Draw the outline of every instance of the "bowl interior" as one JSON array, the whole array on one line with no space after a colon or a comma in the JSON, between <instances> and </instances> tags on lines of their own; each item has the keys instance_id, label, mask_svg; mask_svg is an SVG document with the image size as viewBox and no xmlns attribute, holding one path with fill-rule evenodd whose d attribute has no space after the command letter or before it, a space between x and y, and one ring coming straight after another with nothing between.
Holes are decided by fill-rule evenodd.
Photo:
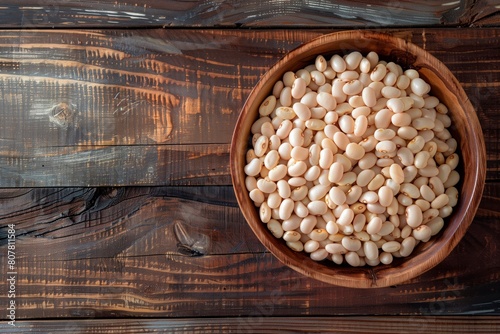
<instances>
[{"instance_id":1,"label":"bowl interior","mask_svg":"<svg viewBox=\"0 0 500 334\"><path fill-rule=\"evenodd\" d=\"M231 173L236 196L241 209L248 223L258 238L282 263L310 277L336 285L364 288L390 286L410 279L432 268L448 255L465 233L473 218L480 200L485 181L485 153L484 140L477 116L465 93L457 80L443 64L424 50L404 40L388 35L364 31L346 31L322 36L292 51L286 55L262 77L250 94L241 112L234 131L231 149ZM395 259L392 264L373 267L353 267L340 266L328 261L317 262L310 259L308 255L302 252L295 252L288 248L283 241L274 237L260 220L257 209L249 197L245 185L244 165L251 125L257 118L259 105L271 92L275 82L279 80L286 71L295 71L313 63L317 55L330 56L334 54L342 55L355 50L359 51L364 55L371 51L377 52L382 60L393 61L405 68L415 68L432 87L431 94L439 98L448 108L453 121L453 134L459 144L461 181L459 185L460 199L452 215L445 220L445 226L441 232L426 243L420 243L411 256L403 259Z\"/></svg>"}]
</instances>

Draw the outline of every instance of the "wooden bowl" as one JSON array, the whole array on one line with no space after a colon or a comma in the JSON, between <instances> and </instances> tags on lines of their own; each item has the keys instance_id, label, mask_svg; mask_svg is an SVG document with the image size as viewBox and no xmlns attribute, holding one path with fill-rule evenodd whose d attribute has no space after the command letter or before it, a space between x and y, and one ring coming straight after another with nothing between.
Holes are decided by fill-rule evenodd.
<instances>
[{"instance_id":1,"label":"wooden bowl","mask_svg":"<svg viewBox=\"0 0 500 334\"><path fill-rule=\"evenodd\" d=\"M248 223L261 242L284 264L305 275L321 281L341 286L362 288L391 286L406 281L423 273L440 263L452 250L464 235L472 221L479 204L484 186L486 170L484 137L476 113L460 84L452 74L441 62L424 50L409 42L389 35L365 31L345 31L321 36L299 47L286 55L264 74L249 96L241 112L234 130L230 155L231 175L236 196L240 207ZM461 156L459 192L459 201L452 215L445 220L445 227L427 243L420 243L408 258L395 258L392 264L372 267L350 267L336 264L330 261L315 262L304 252L295 252L288 248L282 239L276 239L267 229L265 224L260 221L258 211L251 200L245 187L244 165L251 125L257 118L259 105L271 92L274 84L287 70L295 71L313 63L317 55L330 56L334 54L344 54L358 49L364 56L370 51L378 52L380 59L396 62L405 68L415 68L432 87L431 94L439 98L448 108L454 123L452 131L459 144L458 152Z\"/></svg>"}]
</instances>

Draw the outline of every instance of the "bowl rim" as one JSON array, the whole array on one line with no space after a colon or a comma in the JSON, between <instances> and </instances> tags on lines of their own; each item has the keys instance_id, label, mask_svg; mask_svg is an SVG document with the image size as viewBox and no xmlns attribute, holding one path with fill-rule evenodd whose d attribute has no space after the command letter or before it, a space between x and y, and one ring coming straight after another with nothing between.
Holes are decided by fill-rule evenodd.
<instances>
[{"instance_id":1,"label":"bowl rim","mask_svg":"<svg viewBox=\"0 0 500 334\"><path fill-rule=\"evenodd\" d=\"M230 150L230 169L233 188L240 208L248 224L262 244L282 263L302 274L324 282L340 286L362 288L384 287L398 284L420 275L437 265L452 251L461 239L472 222L479 205L485 183L486 169L486 152L484 138L476 112L462 87L451 71L440 61L427 51L412 43L390 34L363 30L346 30L322 35L302 44L285 55L263 74L260 79L251 91L239 115L233 132ZM299 56L306 50L321 48L324 44L336 43L346 40L369 40L378 43L389 39L400 45L402 50L411 55L422 54L431 70L439 74L446 83L452 85L456 92L455 96L459 101L471 127L465 130L475 139L471 152L473 159L467 162L467 167L472 169L473 174L467 174L472 180L474 186L469 197L460 199L461 212L465 213L461 221L442 230L439 239L445 241L433 247L432 258L426 260L422 260L427 253L425 252L404 259L396 266L391 265L370 267L336 267L330 266L326 269L324 264L307 260L307 269L304 268L304 261L297 260L295 256L290 256L293 252L285 246L278 246L270 240L277 239L268 231L262 232L266 225L257 218L255 222L255 214L250 214L242 208L249 203L255 208L244 185L245 176L242 169L238 165L238 158L244 157L246 149L242 151L242 145L236 145L237 139L241 133L244 120L252 112L251 103L259 93L261 87L278 72L285 72L284 67L289 60ZM465 147L464 140L460 140L460 148ZM387 269L391 269L390 276L386 275ZM331 54L338 53L338 50L332 50ZM353 275L353 270L357 270L357 275ZM255 225L260 222L260 227ZM380 55L382 59L386 55Z\"/></svg>"}]
</instances>

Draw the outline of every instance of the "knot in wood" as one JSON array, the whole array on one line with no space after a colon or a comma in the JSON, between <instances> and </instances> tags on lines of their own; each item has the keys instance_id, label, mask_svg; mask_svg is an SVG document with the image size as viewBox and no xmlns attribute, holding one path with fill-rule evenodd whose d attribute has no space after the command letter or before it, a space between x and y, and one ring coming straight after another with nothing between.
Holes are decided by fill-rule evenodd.
<instances>
[{"instance_id":1,"label":"knot in wood","mask_svg":"<svg viewBox=\"0 0 500 334\"><path fill-rule=\"evenodd\" d=\"M73 107L69 104L64 102L62 102L55 105L51 110L49 114L49 118L51 122L62 128L66 128L72 123L74 123L75 117L75 111Z\"/></svg>"}]
</instances>

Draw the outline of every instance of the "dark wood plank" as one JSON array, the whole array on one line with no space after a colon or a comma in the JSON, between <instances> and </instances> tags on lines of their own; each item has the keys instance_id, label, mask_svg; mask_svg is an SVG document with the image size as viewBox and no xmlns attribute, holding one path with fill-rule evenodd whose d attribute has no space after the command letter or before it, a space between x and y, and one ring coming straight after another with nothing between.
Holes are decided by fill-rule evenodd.
<instances>
[{"instance_id":1,"label":"dark wood plank","mask_svg":"<svg viewBox=\"0 0 500 334\"><path fill-rule=\"evenodd\" d=\"M260 244L242 217L230 187L91 188L7 189L1 192L1 206L0 253L6 254L6 225L16 224L17 319L148 317L248 316L268 310L268 316L327 316L333 313L349 315L378 314L432 315L483 314L500 314L500 257L496 257L500 232L498 208L500 204L500 184L489 182L486 187L482 204L468 233L446 260L425 274L398 286L378 289L364 290L337 287L307 278L282 265ZM0 291L8 291L7 281L0 281ZM1 256L0 267L6 267L6 256ZM1 304L6 306L7 298L5 294L0 297Z\"/></svg>"},{"instance_id":2,"label":"dark wood plank","mask_svg":"<svg viewBox=\"0 0 500 334\"><path fill-rule=\"evenodd\" d=\"M117 30L92 31L60 30L0 31L0 164L2 168L0 187L166 185L229 184L228 151L234 124L248 94L263 73L286 52L311 39L332 30ZM496 29L405 29L385 31L413 42L428 50L446 64L459 79L477 110L485 135L488 152L488 180L500 180L498 144L500 96L496 93L500 84L500 32Z\"/></svg>"},{"instance_id":3,"label":"dark wood plank","mask_svg":"<svg viewBox=\"0 0 500 334\"><path fill-rule=\"evenodd\" d=\"M19 321L16 328L9 328L4 323L0 323L0 329L5 329L12 333L70 333L76 331L81 334L90 333L156 333L160 332L177 333L244 333L261 334L290 332L297 333L354 333L377 332L390 334L399 333L427 333L431 334L456 333L496 334L500 329L500 318L490 316L459 316L449 317L443 316L411 317L383 316L371 317L367 316L359 317L274 317L263 314L262 316L256 315L249 317L227 318L218 318L156 319L130 319L108 320L74 320L67 322L50 320L44 321Z\"/></svg>"},{"instance_id":4,"label":"dark wood plank","mask_svg":"<svg viewBox=\"0 0 500 334\"><path fill-rule=\"evenodd\" d=\"M177 145L169 145L103 146L54 147L27 149L26 155L16 156L16 154L0 154L0 183L2 187L46 187L66 185L75 185L92 187L101 186L120 186L124 184L153 185L231 185L228 162L229 158L229 144Z\"/></svg>"},{"instance_id":5,"label":"dark wood plank","mask_svg":"<svg viewBox=\"0 0 500 334\"><path fill-rule=\"evenodd\" d=\"M80 27L156 27L160 26L177 27L275 27L294 26L307 27L311 26L344 27L419 26L442 25L469 25L476 20L478 14L475 8L480 7L480 12L498 10L493 0L479 6L476 1L465 0L453 1L397 1L382 3L373 0L328 2L316 0L303 2L273 2L259 0L247 1L219 1L215 2L197 1L186 2L151 0L128 1L94 0L87 1L65 0L24 0L3 2L0 14L0 27L9 28L72 27L76 24Z\"/></svg>"},{"instance_id":6,"label":"dark wood plank","mask_svg":"<svg viewBox=\"0 0 500 334\"><path fill-rule=\"evenodd\" d=\"M247 33L227 31L198 32L194 31L171 32L157 30L153 31L108 31L103 33L66 31L7 31L0 38L0 54L2 70L0 77L0 159L3 171L0 185L5 187L44 186L145 185L214 183L229 184L228 155L232 128L245 97L263 72L282 55L283 49L289 49L318 34L299 33L293 41L286 41L287 32L280 32L271 40L266 33L257 37ZM254 41L264 44L261 49L254 49ZM247 56L259 61L248 60Z\"/></svg>"}]
</instances>

